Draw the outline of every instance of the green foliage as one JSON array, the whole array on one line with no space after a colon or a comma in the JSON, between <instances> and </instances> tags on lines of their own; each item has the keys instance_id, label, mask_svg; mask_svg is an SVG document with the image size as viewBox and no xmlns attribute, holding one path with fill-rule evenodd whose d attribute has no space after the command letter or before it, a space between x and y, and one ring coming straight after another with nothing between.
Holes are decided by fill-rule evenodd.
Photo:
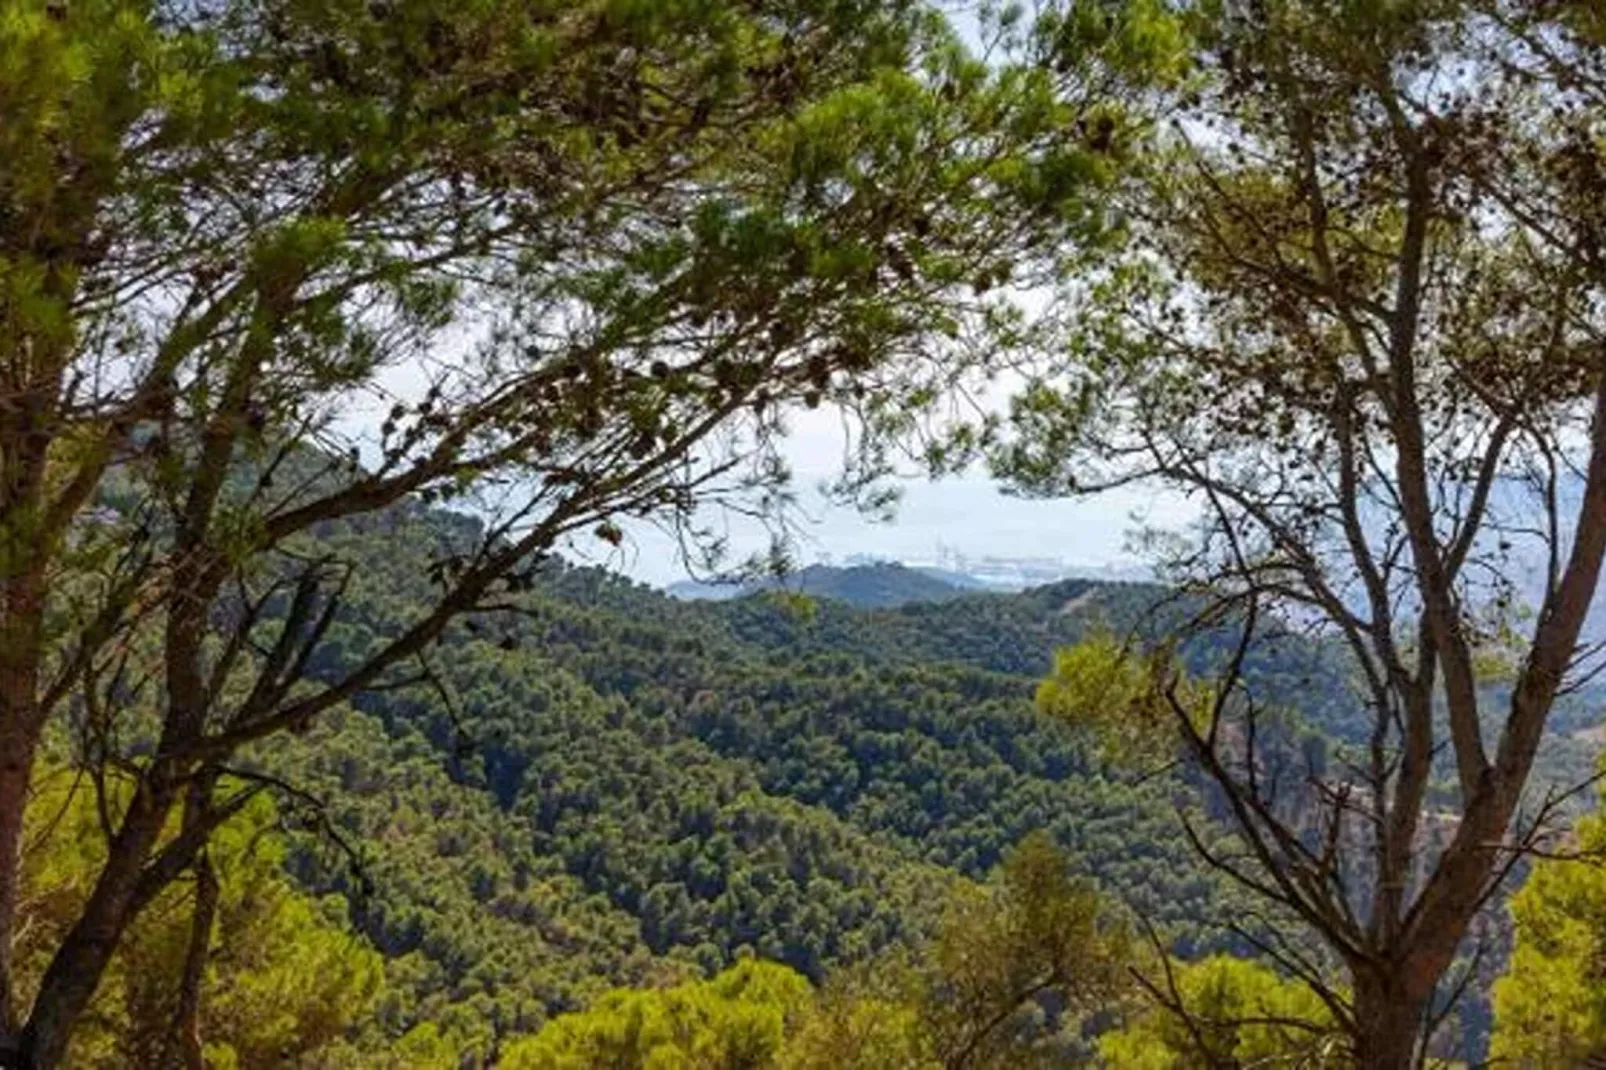
<instances>
[{"instance_id":1,"label":"green foliage","mask_svg":"<svg viewBox=\"0 0 1606 1070\"><path fill-rule=\"evenodd\" d=\"M995 879L985 886L961 885L951 898L933 942L908 954L891 956L838 980L822 997L819 1008L789 1048L793 1067L887 1067L1017 1070L1034 1066L1062 1066L1082 1053L1081 1028L1086 1018L1104 1013L1124 998L1131 952L1124 927L1111 921L1093 889L1069 875L1066 856L1042 833L1032 835L1008 853Z\"/></svg>"},{"instance_id":2,"label":"green foliage","mask_svg":"<svg viewBox=\"0 0 1606 1070\"><path fill-rule=\"evenodd\" d=\"M1182 677L1165 650L1144 654L1132 650L1108 634L1095 634L1079 643L1056 651L1052 673L1037 687L1036 702L1039 711L1092 732L1106 760L1127 765L1157 764L1178 750L1178 716L1196 724L1207 715L1209 695L1200 686Z\"/></svg>"},{"instance_id":3,"label":"green foliage","mask_svg":"<svg viewBox=\"0 0 1606 1070\"><path fill-rule=\"evenodd\" d=\"M1606 986L1602 972L1606 964L1606 873L1597 862L1559 859L1537 861L1523 888L1511 899L1510 908L1516 930L1516 941L1507 973L1493 987L1495 1027L1490 1056L1502 1062L1525 1067L1583 1065L1589 1057L1606 1049ZM1606 846L1606 817L1593 815L1578 822L1574 849L1597 857Z\"/></svg>"},{"instance_id":4,"label":"green foliage","mask_svg":"<svg viewBox=\"0 0 1606 1070\"><path fill-rule=\"evenodd\" d=\"M349 895L359 930L385 957L386 990L350 1039L370 1057L402 1041L425 1050L432 1044L451 1051L451 1067L465 1053L489 1054L498 1036L535 1032L553 1014L585 1006L608 988L676 979L692 972L694 965L661 960L642 940L640 921L566 871L562 858L542 854L526 828L502 811L493 795L451 779L441 753L417 734L391 738L371 716L342 710L305 737L277 747L275 768L328 802L328 817L360 851L360 873L316 833L294 837L288 869L307 887ZM421 1054L417 1065L433 1065Z\"/></svg>"},{"instance_id":5,"label":"green foliage","mask_svg":"<svg viewBox=\"0 0 1606 1070\"><path fill-rule=\"evenodd\" d=\"M934 1053L933 1038L926 1032L920 1006L904 997L906 979L889 977L891 964L881 964L875 983L892 989L885 994L866 990L870 985L832 985L819 994L813 1008L787 1042L778 1061L779 1070L938 1070L942 1065Z\"/></svg>"},{"instance_id":6,"label":"green foliage","mask_svg":"<svg viewBox=\"0 0 1606 1070\"><path fill-rule=\"evenodd\" d=\"M1236 946L1218 927L1236 894L1199 866L1175 829L1173 780L1106 773L1082 734L1035 713L1032 692L1054 649L1108 624L1139 619L1159 594L1155 588L1077 583L1014 596L974 595L943 604L864 612L824 598L807 618L765 596L718 603L680 603L607 574L550 562L510 597L520 611L486 616L450 632L432 668L437 685L375 691L300 738L254 753L251 759L328 800L330 818L362 851L372 893L364 897L341 859L298 839L290 867L313 890L350 893L361 929L387 956L387 992L357 1040L371 1051L429 1023L480 1057L617 987L675 983L757 954L826 984L941 933L945 903L975 923L975 947L1011 948L1014 961L959 956L983 973L952 983L995 992L1014 968L1047 971L1052 940L1017 935L1041 927L991 892L949 894L956 874L983 880L1022 838L1042 829L1105 894L1129 900L1159 921L1179 955ZM448 514L410 510L324 531L317 547L353 571L348 603L311 672L332 677L415 615L432 584L430 562L468 536ZM1291 690L1322 665L1306 648L1290 645L1255 662L1263 686ZM854 995L904 1008L925 1031L939 1030L907 984ZM1082 885L1044 864L1036 869L1043 888L1087 909ZM849 1036L879 1019L846 1000L838 1009ZM1054 1013L1054 1029L1074 1051L1074 1014ZM922 961L909 984L941 971Z\"/></svg>"},{"instance_id":7,"label":"green foliage","mask_svg":"<svg viewBox=\"0 0 1606 1070\"><path fill-rule=\"evenodd\" d=\"M807 980L785 967L748 959L711 979L658 990L620 990L604 996L584 1012L558 1017L536 1037L509 1044L499 1065L512 1070L588 1070L600 1066L625 1070L756 1070L773 1064L789 1026L803 1013L813 995Z\"/></svg>"},{"instance_id":8,"label":"green foliage","mask_svg":"<svg viewBox=\"0 0 1606 1070\"><path fill-rule=\"evenodd\" d=\"M521 612L487 617L449 633L430 686L377 690L300 734L241 756L327 801L323 815L362 856L359 873L315 831L292 834L284 864L303 888L348 897L356 926L383 956L383 990L319 1057L330 1066L444 1066L486 1060L523 1044L616 988L697 991L698 979L758 955L825 986L786 1024L777 1067L851 1066L843 1052L884 1052L883 1066L929 1066L1016 1067L1079 1058L1101 1007L1122 1000L1126 938L1100 907L1087 878L1161 917L1180 952L1223 946L1211 924L1233 901L1176 840L1166 780L1137 787L1102 774L1078 735L1033 712L1033 675L988 668L1046 664L1054 644L1148 605L1153 590L1091 585L867 613L823 600L809 619L765 598L691 605L554 560L513 596ZM460 517L412 509L322 531L319 551L352 567L351 595L311 675L331 676L415 615L431 584L429 560L471 534ZM956 881L955 871L980 879L998 866L1000 879L983 887ZM992 625L1030 650L993 644Z\"/></svg>"},{"instance_id":9,"label":"green foliage","mask_svg":"<svg viewBox=\"0 0 1606 1070\"><path fill-rule=\"evenodd\" d=\"M202 986L200 1028L208 1064L223 1068L264 1066L288 1059L308 1059L338 1044L382 998L381 957L350 930L341 898L314 899L296 887L284 873L285 839L266 800L260 800L218 832L208 852L220 889ZM110 1068L159 1064L171 1039L181 966L190 944L193 891L176 884L165 891L133 927L109 969L86 1024L75 1036L70 1058L74 1066ZM30 812L39 816L24 861L28 904L19 955L25 975L35 981L58 930L80 908L105 847L99 810L88 778L58 767L45 773ZM110 805L117 807L118 785L112 783Z\"/></svg>"},{"instance_id":10,"label":"green foliage","mask_svg":"<svg viewBox=\"0 0 1606 1070\"><path fill-rule=\"evenodd\" d=\"M926 1028L949 1053L948 1065L1022 1067L1038 1032L1057 1033L1039 1023L1049 1002L1060 1020L1076 1023L1079 1016L1097 1014L1115 1003L1124 991L1130 949L1124 926L1111 922L1091 885L1070 876L1067 859L1045 832L1031 834L1005 856L998 879L985 890L958 891L944 918L931 956L935 977L924 1001Z\"/></svg>"},{"instance_id":11,"label":"green foliage","mask_svg":"<svg viewBox=\"0 0 1606 1070\"><path fill-rule=\"evenodd\" d=\"M518 589L532 560L582 532L618 548L626 516L678 523L688 549L718 556L719 539L692 522L710 498L773 514L789 502L778 445L793 409L834 405L864 430L853 479L879 473L893 441L934 408L944 388L1022 337L1018 284L1051 271L1061 244L1093 250L1120 236L1099 197L1129 166L1130 142L1081 136L1085 118L1118 125L1143 70L1116 35L1065 41L1051 70L1018 38L973 56L935 5L918 0L0 0L0 368L9 416L0 420L1 736L17 759L1 768L0 853L11 868L32 756L49 720L94 710L83 755L139 781L100 883L109 890L183 871L181 857L151 867L156 834L174 811L228 810L227 798L186 798L188 784L209 785L251 743L297 730L429 655L452 620ZM315 552L326 529L463 497L483 524L427 566L438 585L410 587L405 612L366 632L342 603L349 574ZM57 1064L106 964L108 934L123 933L149 896L92 896L30 1006L16 1005L0 954L0 1026L28 1063ZM692 882L701 903L773 899L726 876L720 858L663 858L643 889L619 867L636 842L585 843L587 875L626 902ZM791 888L797 918L738 930L717 956L764 939L813 968L835 955L802 892L818 874L808 865L775 880ZM758 825L807 826L796 807L746 805L751 784L727 776L717 790L722 856ZM853 953L891 940L901 915L891 901L843 904L847 890L820 908L854 917ZM0 869L0 941L9 941L17 898L10 868ZM669 902L678 943L720 927ZM831 829L816 854L849 854L858 830ZM128 700L127 676L162 682L160 696Z\"/></svg>"},{"instance_id":12,"label":"green foliage","mask_svg":"<svg viewBox=\"0 0 1606 1070\"><path fill-rule=\"evenodd\" d=\"M620 990L605 995L582 1013L559 1016L536 1036L506 1045L503 1064L523 1070L580 1070L591 1067L774 1070L1019 1070L1023 1067L1061 1065L1078 1054L1078 1016L1101 1010L1120 995L1127 951L1123 932L1102 917L1099 901L1086 886L1068 877L1065 857L1043 837L1033 837L1010 854L996 879L985 888L961 886L951 899L934 942L901 949L834 977L819 994L799 975L777 965L745 959L712 979L665 988Z\"/></svg>"},{"instance_id":13,"label":"green foliage","mask_svg":"<svg viewBox=\"0 0 1606 1070\"><path fill-rule=\"evenodd\" d=\"M1545 793L1539 749L1557 697L1585 673L1576 656L1606 548L1606 461L1599 354L1602 216L1605 51L1595 4L1451 0L1207 0L1179 5L1194 36L1193 77L1162 102L1168 126L1119 200L1130 212L1133 241L1098 271L1064 280L1054 345L1042 347L1006 420L984 421L968 438L1015 491L1048 497L1092 495L1129 487L1165 488L1194 514L1142 539L1166 578L1258 626L1292 621L1344 651L1337 682L1365 697L1336 762L1316 761L1261 734L1274 704L1219 677L1219 715L1189 741L1206 805L1229 811L1245 849L1215 861L1244 867L1245 885L1290 916L1349 972L1359 1013L1343 1022L1366 1066L1409 1066L1459 948L1481 931L1480 911L1506 876L1497 844L1518 839L1522 800ZM1156 705L1098 651L1081 651L1055 670L1044 704L1099 726L1119 754ZM1072 5L1071 33L1097 20L1095 5ZM1098 682L1114 687L1113 709L1097 702ZM1532 480L1534 453L1555 473Z\"/></svg>"},{"instance_id":14,"label":"green foliage","mask_svg":"<svg viewBox=\"0 0 1606 1070\"><path fill-rule=\"evenodd\" d=\"M1153 1008L1122 1028L1105 1035L1099 1042L1100 1055L1112 1070L1210 1070L1220 1067L1270 1066L1311 1068L1348 1066L1346 1048L1334 1029L1328 1008L1307 985L1283 978L1265 965L1227 956L1216 956L1191 964L1170 965L1170 982L1156 979L1166 997L1180 1008Z\"/></svg>"},{"instance_id":15,"label":"green foliage","mask_svg":"<svg viewBox=\"0 0 1606 1070\"><path fill-rule=\"evenodd\" d=\"M760 598L720 604L680 604L594 572L553 567L524 600L525 611L457 634L439 668L454 694L455 718L430 691L376 695L361 704L399 737L417 732L445 756L466 742L474 751L451 759L456 777L487 790L515 821L532 823L533 841L621 907L644 918L644 935L655 951L713 943L725 962L744 942L818 979L826 966L857 960L925 922L852 902L935 902L929 877L889 880L875 896L831 894L796 883L797 853L837 852L865 833L879 846L850 849L897 870L916 860L984 878L1009 846L1044 827L1107 887L1131 891L1191 949L1203 941L1220 885L1195 869L1172 829L1168 785L1158 781L1138 788L1102 774L1076 735L1033 714L1031 675L987 671L986 665L1045 666L1057 637L1086 627L1087 616L1060 612L1064 596L971 597L946 605L870 614L822 601L812 622ZM388 535L327 542L371 577L352 592L363 611L331 635L331 649L363 650L399 618L424 580L423 539L406 526ZM754 875L766 894L737 893L734 872L759 863L719 845L731 835L750 853L773 834L734 812L740 807L802 823L773 861L776 877ZM1094 588L1086 612L1105 604L1144 605L1150 591ZM729 913L728 903L773 904L781 913L766 923L736 924L752 907ZM818 877L858 884L866 871L820 858ZM852 917L849 933L827 936Z\"/></svg>"}]
</instances>

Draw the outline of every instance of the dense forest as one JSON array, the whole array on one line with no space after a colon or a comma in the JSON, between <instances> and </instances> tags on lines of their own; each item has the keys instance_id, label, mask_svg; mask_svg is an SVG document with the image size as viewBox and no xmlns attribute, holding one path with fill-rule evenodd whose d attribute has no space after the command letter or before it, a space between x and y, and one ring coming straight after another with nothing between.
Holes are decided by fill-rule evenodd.
<instances>
[{"instance_id":1,"label":"dense forest","mask_svg":"<svg viewBox=\"0 0 1606 1070\"><path fill-rule=\"evenodd\" d=\"M270 845L248 863L219 859L228 881L288 881L284 893L333 919L334 929L280 934L287 971L346 926L352 935L330 982L353 1007L320 1027L286 1016L314 1064L369 1064L403 1050L402 1066L513 1059L509 1065L570 1066L520 1038L561 1045L545 1024L596 1006L611 988L651 991L775 963L798 1023L815 987L871 976L939 939L953 903L992 880L1018 843L1039 836L1064 879L1085 878L1111 918L1152 927L1167 952L1185 963L1256 950L1224 918L1254 914L1242 891L1201 862L1177 829L1177 808L1198 805L1177 771L1132 772L1104 761L1090 735L1039 713L1032 698L1056 651L1092 632L1159 628L1178 600L1161 586L1070 581L1017 594L980 594L873 610L775 589L728 601L683 602L600 569L572 567L553 557L534 565L506 613L452 631L434 657L430 681L399 690L377 689L295 737L249 753L236 773L294 787L277 814L254 817ZM418 612L435 562L471 540L474 522L413 505L318 537L361 578L310 673L334 676ZM1337 659L1319 644L1287 634L1255 658L1255 686L1297 714L1290 742L1301 755L1343 748L1354 732ZM1094 1044L1079 1016L1028 1044L1068 1058ZM879 605L902 570L874 569L865 599ZM1477 1051L1487 1041L1488 1012L1473 1010L1463 1039ZM1123 1002L1110 994L1085 1019L1105 1030ZM110 1056L85 1038L84 1060L132 1058L116 1032ZM1204 639L1187 656L1203 673L1220 651ZM1138 1029L1111 1052L1161 1044ZM1229 982L1257 991L1277 980L1250 974ZM850 598L858 589L851 569L834 581ZM996 1065L1023 1065L1025 1046Z\"/></svg>"},{"instance_id":2,"label":"dense forest","mask_svg":"<svg viewBox=\"0 0 1606 1070\"><path fill-rule=\"evenodd\" d=\"M349 925L358 943L341 953L366 1008L318 1031L291 1015L284 1025L325 1058L373 1059L401 1044L411 1060L489 1059L556 1016L588 1007L608 988L686 982L758 959L791 968L803 989L932 941L957 890L987 880L1017 843L1037 832L1052 838L1060 867L1144 915L1183 959L1243 946L1215 920L1232 909L1233 889L1197 862L1173 826L1182 788L1172 776L1134 777L1103 766L1080 734L1035 713L1032 695L1056 648L1087 631L1142 619L1165 595L1160 588L1073 582L1028 592L866 611L843 602L760 593L731 602L683 603L609 573L548 560L533 568L514 612L452 632L436 655L430 685L364 695L299 736L246 756L236 774L292 785L255 875L220 857L227 881L283 880ZM475 527L452 515L410 507L319 536L361 578L310 673L334 675L417 613L436 561ZM1269 689L1302 687L1328 667L1309 645L1260 667ZM125 1035L107 1057L89 1035L83 1059L130 1057ZM282 932L286 956L317 954ZM57 785L76 813L88 796ZM70 851L75 826L49 831Z\"/></svg>"},{"instance_id":3,"label":"dense forest","mask_svg":"<svg viewBox=\"0 0 1606 1070\"><path fill-rule=\"evenodd\" d=\"M874 1028L910 1028L903 1065L1054 1065L1103 1045L1113 1066L1135 1066L1186 1043L1139 1014L1125 1032L1108 1030L1136 1007L1128 984L1109 982L1071 1014L1054 988L1140 960L1139 924L1153 932L1205 999L1301 1001L1273 975L1237 963L1256 948L1222 918L1254 914L1241 889L1202 863L1178 831L1176 808L1198 805L1180 771L1131 772L1105 762L1089 734L1039 713L1032 698L1056 651L1093 632L1157 628L1178 600L1161 586L1070 581L1025 592L918 601L924 582L896 588L901 569L873 569L866 607L774 589L727 601L682 602L608 572L550 559L535 564L506 613L452 631L435 655L429 683L365 694L299 735L247 754L234 774L283 785L276 807L256 807L215 853L225 895L208 1009L210 1057L246 1066L293 1057L303 1066L605 1065L621 1024L689 1013L709 1044L735 1043L750 1015L765 1024L760 1055L679 1053L675 1066L823 1066L865 1001L886 1001ZM1088 907L1130 935L1106 965L1079 945L1073 970L1020 1000L995 1062L952 1064L922 1046L943 1035L937 1024L897 1027L898 1014L931 1015L930 948L955 939L955 908L1009 876L1009 859L1023 841L1037 843L1039 880L1082 881ZM332 676L418 612L435 562L472 538L472 520L411 505L318 536L362 578L310 672ZM1250 670L1257 687L1298 714L1293 746L1302 754L1342 750L1354 732L1336 657L1319 644L1289 635L1267 646ZM75 1056L86 1065L125 1065L162 1034L147 1018L169 1002L158 976L111 981ZM71 744L65 737L33 886L45 895L82 885L72 852L94 820L88 788L70 778ZM130 950L126 971L164 945L177 954L185 912L178 911ZM272 1026L225 1025L266 999L286 1001ZM1247 1031L1228 1050L1279 1052L1291 1039ZM1478 1052L1487 1041L1488 1011L1471 1010L1461 1042ZM1203 640L1187 655L1202 673L1220 652ZM1544 970L1541 950L1524 947L1518 971ZM1525 894L1521 925L1535 919L1542 887ZM850 598L859 590L851 569L833 581ZM662 1026L668 1051L690 1026ZM310 972L325 986L286 995Z\"/></svg>"},{"instance_id":4,"label":"dense forest","mask_svg":"<svg viewBox=\"0 0 1606 1070\"><path fill-rule=\"evenodd\" d=\"M929 934L953 879L985 880L1008 849L1033 830L1048 830L1084 873L1142 905L1190 957L1229 939L1210 924L1229 891L1194 863L1171 826L1176 784L1102 770L1073 732L1035 715L1031 696L1054 648L1107 613L1137 614L1158 592L1077 584L1021 596L980 596L954 607L918 603L882 612L762 595L726 603L682 603L602 571L552 562L537 570L516 614L454 633L436 661L439 687L365 697L308 736L310 747L276 748L269 770L332 800L352 843L410 845L393 857L375 856L369 899L355 899L359 927L391 957L417 952L438 989L415 1004L432 1021L468 1014L478 1035L530 1028L548 1014L578 1007L601 986L625 983L673 966L711 973L751 954L787 965L813 980ZM429 549L444 537L420 514L377 532L336 537L363 562L364 588L329 638L329 658L371 644L409 614L408 593L427 584ZM295 860L298 878L317 891L353 891L348 860L308 846ZM567 954L554 955L545 926L569 929ZM445 902L439 867L449 866L458 900Z\"/></svg>"}]
</instances>

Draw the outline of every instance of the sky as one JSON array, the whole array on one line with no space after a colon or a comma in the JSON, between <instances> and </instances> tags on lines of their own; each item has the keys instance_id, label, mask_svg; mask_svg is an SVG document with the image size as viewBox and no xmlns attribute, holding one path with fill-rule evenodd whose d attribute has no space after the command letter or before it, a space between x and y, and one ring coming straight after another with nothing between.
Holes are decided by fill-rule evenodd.
<instances>
[{"instance_id":1,"label":"sky","mask_svg":"<svg viewBox=\"0 0 1606 1070\"><path fill-rule=\"evenodd\" d=\"M1176 527L1193 513L1177 494L1136 488L1083 500L1028 500L1003 494L982 471L934 483L920 476L901 482L903 498L887 522L865 517L852 507L827 501L815 488L839 474L846 449L841 416L824 407L818 411L797 410L790 418L784 454L793 472L800 508L795 516L795 564L840 563L855 555L909 562L936 563L942 551L968 558L1053 559L1069 570L1141 571L1148 562L1126 551L1127 535L1143 524ZM579 537L557 548L568 558L608 567L658 587L689 578L674 541L645 523L622 522L627 538L617 550L594 538ZM423 363L408 362L387 371L374 397L356 399L337 425L343 434L376 450L376 427L393 400L417 400L424 393L431 369ZM727 564L767 549L769 534L755 522L719 517L731 544ZM984 408L1003 411L1015 381L1004 376L985 395L972 391L970 398ZM472 343L454 338L444 348L453 354Z\"/></svg>"},{"instance_id":2,"label":"sky","mask_svg":"<svg viewBox=\"0 0 1606 1070\"><path fill-rule=\"evenodd\" d=\"M1148 563L1127 550L1127 535L1145 524L1172 527L1185 523L1192 511L1177 494L1136 488L1082 500L1029 500L1004 494L982 471L936 482L916 477L901 481L902 497L889 521L869 518L850 506L830 503L815 489L837 473L843 450L841 428L824 410L795 418L785 452L793 470L800 501L795 564L844 563L853 555L920 563L936 563L942 551L974 560L985 557L1057 560L1068 569L1138 570ZM672 540L641 524L628 528L626 542L616 551L578 544L569 551L659 587L688 577L686 568L677 558ZM732 561L765 550L769 538L758 524L721 519L730 540Z\"/></svg>"},{"instance_id":3,"label":"sky","mask_svg":"<svg viewBox=\"0 0 1606 1070\"><path fill-rule=\"evenodd\" d=\"M798 533L797 564L840 563L855 555L919 563L936 563L942 550L971 559L986 557L1054 559L1070 569L1139 570L1145 562L1125 551L1126 535L1138 525L1134 514L1162 520L1179 516L1183 511L1160 495L1128 491L1088 501L1037 501L1006 497L982 476L936 482L909 481L895 516L887 523L865 518L851 508L806 501L804 511L812 515ZM658 586L687 578L687 571L674 555L671 540L648 529L633 530L621 550L589 558L640 580ZM735 526L730 530L733 559L763 549L767 541L758 526Z\"/></svg>"}]
</instances>

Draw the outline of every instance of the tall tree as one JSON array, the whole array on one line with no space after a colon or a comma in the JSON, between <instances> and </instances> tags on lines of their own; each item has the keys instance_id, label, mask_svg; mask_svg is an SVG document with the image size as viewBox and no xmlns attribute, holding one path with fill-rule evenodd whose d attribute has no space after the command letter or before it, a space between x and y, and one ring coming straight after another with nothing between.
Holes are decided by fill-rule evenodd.
<instances>
[{"instance_id":1,"label":"tall tree","mask_svg":"<svg viewBox=\"0 0 1606 1070\"><path fill-rule=\"evenodd\" d=\"M1020 394L996 462L1019 487L1051 496L1145 483L1185 493L1201 512L1198 526L1159 543L1177 580L1207 595L1200 622L1242 638L1205 699L1159 657L1160 688L1127 688L1134 708L1157 703L1237 830L1245 851L1208 857L1314 932L1349 978L1336 985L1300 938L1270 949L1321 993L1364 1067L1409 1067L1434 1017L1434 999L1476 916L1552 815L1529 778L1553 702L1589 668L1581 637L1606 548L1606 215L1606 38L1597 5L1496 0L1211 0L1194 6L1202 43L1196 95L1181 101L1163 160L1137 183L1128 205L1143 252L1074 296L1063 357ZM1239 679L1244 655L1276 629L1307 626L1346 648L1352 663L1366 740L1320 768L1274 743L1267 712ZM1490 668L1501 669L1507 686L1488 687Z\"/></svg>"},{"instance_id":2,"label":"tall tree","mask_svg":"<svg viewBox=\"0 0 1606 1070\"><path fill-rule=\"evenodd\" d=\"M1056 240L1093 237L1102 221L1091 193L1114 171L1120 146L1076 127L1132 69L1132 53L1102 21L1056 41L1057 66L990 66L968 57L933 10L912 0L0 0L0 1064L54 1066L126 928L264 782L243 782L242 750L368 689L431 682L430 645L456 616L497 611L535 556L588 533L617 546L622 513L686 525L700 502L773 503L785 475L769 448L790 405L842 401L879 415L927 398L962 344L1011 330L1005 281ZM28 1002L20 998L11 961L29 780L46 726L60 714L75 733L79 763L132 781L126 804L107 799L105 861ZM351 572L337 550L307 548L305 534L363 525L440 498L461 498L475 518L438 549L436 597L392 636L331 676L319 656Z\"/></svg>"}]
</instances>

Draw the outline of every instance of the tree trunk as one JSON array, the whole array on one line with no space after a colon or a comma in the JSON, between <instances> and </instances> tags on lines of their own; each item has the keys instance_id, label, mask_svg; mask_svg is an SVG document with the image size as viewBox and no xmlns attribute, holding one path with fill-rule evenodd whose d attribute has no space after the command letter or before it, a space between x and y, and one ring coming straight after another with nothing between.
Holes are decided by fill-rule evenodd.
<instances>
[{"instance_id":1,"label":"tree trunk","mask_svg":"<svg viewBox=\"0 0 1606 1070\"><path fill-rule=\"evenodd\" d=\"M200 1028L200 999L219 896L219 885L208 856L203 849L194 866L196 886L191 931L180 986L170 1045L177 1056L169 1061L188 1070L206 1070Z\"/></svg>"},{"instance_id":2,"label":"tree trunk","mask_svg":"<svg viewBox=\"0 0 1606 1070\"><path fill-rule=\"evenodd\" d=\"M1427 1010L1428 996L1420 996L1408 990L1404 978L1406 970L1379 970L1359 974L1355 977L1356 1065L1371 1070L1415 1070L1418 1040Z\"/></svg>"},{"instance_id":3,"label":"tree trunk","mask_svg":"<svg viewBox=\"0 0 1606 1070\"><path fill-rule=\"evenodd\" d=\"M22 837L34 746L25 743L10 705L0 697L0 776L0 1067L23 1067L18 1030L13 954L17 910L20 904L20 872Z\"/></svg>"},{"instance_id":4,"label":"tree trunk","mask_svg":"<svg viewBox=\"0 0 1606 1070\"><path fill-rule=\"evenodd\" d=\"M16 1030L19 1011L14 991L13 958L16 918L21 896L20 882L24 824L33 763L39 735L37 720L25 702L14 702L8 686L10 681L0 681L0 1031L10 1034Z\"/></svg>"},{"instance_id":5,"label":"tree trunk","mask_svg":"<svg viewBox=\"0 0 1606 1070\"><path fill-rule=\"evenodd\" d=\"M45 973L21 1039L21 1066L28 1070L53 1070L65 1057L72 1028L93 997L105 970L135 912L142 869L159 837L174 800L175 790L165 777L140 783L121 828L110 844L109 853L90 898L55 953Z\"/></svg>"},{"instance_id":6,"label":"tree trunk","mask_svg":"<svg viewBox=\"0 0 1606 1070\"><path fill-rule=\"evenodd\" d=\"M21 891L21 859L26 812L32 769L43 724L38 693L43 610L42 581L37 571L10 576L0 586L0 1066L10 1065L22 1009L16 1005L13 948ZM9 539L0 539L0 553L8 548Z\"/></svg>"}]
</instances>

